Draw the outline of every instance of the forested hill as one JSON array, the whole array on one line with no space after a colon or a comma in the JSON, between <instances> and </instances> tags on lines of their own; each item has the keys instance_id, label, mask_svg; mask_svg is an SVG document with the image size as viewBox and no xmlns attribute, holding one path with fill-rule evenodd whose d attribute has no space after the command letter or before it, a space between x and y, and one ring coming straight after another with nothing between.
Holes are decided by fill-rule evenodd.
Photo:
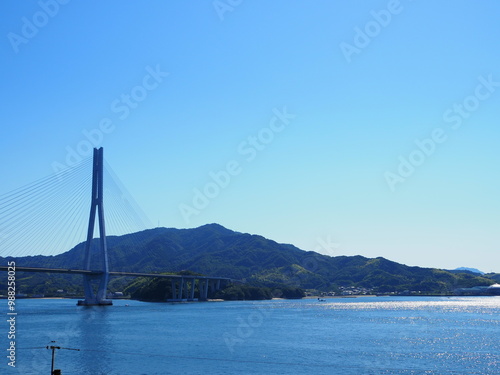
<instances>
[{"instance_id":1,"label":"forested hill","mask_svg":"<svg viewBox=\"0 0 500 375\"><path fill-rule=\"evenodd\" d=\"M206 275L226 277L243 280L256 285L271 286L282 284L297 286L307 289L329 290L344 286L352 286L372 288L377 292L412 290L426 292L449 292L456 288L493 284L494 280L465 273L453 273L442 270L407 266L382 258L371 259L360 256L345 256L331 257L312 252L304 251L292 245L278 243L260 236L235 232L216 224L209 224L192 229L157 228L122 236L108 236L108 246L110 270L117 271L144 272L176 272L187 270ZM83 243L67 252L56 256L40 256L16 258L16 265L21 266L72 268L82 268L83 258ZM97 261L98 257L94 256L95 267L98 267ZM37 282L42 282L39 275Z\"/></svg>"}]
</instances>

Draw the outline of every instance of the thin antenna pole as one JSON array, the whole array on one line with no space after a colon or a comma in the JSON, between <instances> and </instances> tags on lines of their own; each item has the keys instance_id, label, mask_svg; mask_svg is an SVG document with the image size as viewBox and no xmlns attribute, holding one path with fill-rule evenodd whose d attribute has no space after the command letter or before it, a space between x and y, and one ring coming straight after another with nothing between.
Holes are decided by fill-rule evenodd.
<instances>
[{"instance_id":1,"label":"thin antenna pole","mask_svg":"<svg viewBox=\"0 0 500 375\"><path fill-rule=\"evenodd\" d=\"M60 347L52 346L50 346L50 349L52 349L52 354L51 371L51 375L55 374L54 373L55 357L55 349L60 349Z\"/></svg>"},{"instance_id":2,"label":"thin antenna pole","mask_svg":"<svg viewBox=\"0 0 500 375\"><path fill-rule=\"evenodd\" d=\"M49 346L46 346L47 349L51 349L52 351L51 371L51 375L54 375L55 359L55 350L58 349L64 349L69 350L80 351L80 349L67 348L53 345ZM53 343L55 343L55 341L50 341Z\"/></svg>"}]
</instances>

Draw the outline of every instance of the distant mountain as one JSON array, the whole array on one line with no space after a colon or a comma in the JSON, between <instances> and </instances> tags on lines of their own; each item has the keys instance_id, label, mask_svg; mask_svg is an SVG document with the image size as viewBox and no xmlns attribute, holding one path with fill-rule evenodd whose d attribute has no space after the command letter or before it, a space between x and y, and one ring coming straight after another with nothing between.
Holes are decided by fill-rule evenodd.
<instances>
[{"instance_id":1,"label":"distant mountain","mask_svg":"<svg viewBox=\"0 0 500 375\"><path fill-rule=\"evenodd\" d=\"M308 289L328 291L350 286L369 288L376 292L420 291L424 293L448 293L457 288L492 284L493 280L461 272L454 273L438 269L411 267L382 258L371 259L360 256L345 256L331 257L314 252L302 250L292 245L278 243L261 236L235 232L216 224L209 224L193 229L157 228L122 236L109 236L107 240L110 270L137 272L175 272L186 270L210 276L217 276L243 280L258 286L290 285ZM32 274L19 273L18 289L27 293L41 293L59 288L81 292L79 276ZM83 243L67 252L56 256L39 256L16 258L17 266L73 268L82 268L83 258ZM122 282L114 278L109 289L124 287ZM100 267L96 253L93 257L93 267Z\"/></svg>"},{"instance_id":2,"label":"distant mountain","mask_svg":"<svg viewBox=\"0 0 500 375\"><path fill-rule=\"evenodd\" d=\"M461 267L460 267L453 270L450 270L450 272L466 272L479 275L484 275L485 273L475 268Z\"/></svg>"},{"instance_id":3,"label":"distant mountain","mask_svg":"<svg viewBox=\"0 0 500 375\"><path fill-rule=\"evenodd\" d=\"M488 273L483 276L493 280L497 283L500 283L500 273Z\"/></svg>"}]
</instances>

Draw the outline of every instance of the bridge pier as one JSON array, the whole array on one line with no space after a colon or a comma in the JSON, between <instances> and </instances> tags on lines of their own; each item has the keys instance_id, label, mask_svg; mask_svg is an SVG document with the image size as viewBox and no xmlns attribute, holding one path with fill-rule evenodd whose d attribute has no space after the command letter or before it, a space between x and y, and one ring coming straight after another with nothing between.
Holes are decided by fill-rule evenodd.
<instances>
[{"instance_id":1,"label":"bridge pier","mask_svg":"<svg viewBox=\"0 0 500 375\"><path fill-rule=\"evenodd\" d=\"M213 278L197 278L192 276L188 277L184 276L179 278L171 278L171 298L167 298L167 302L176 302L199 301L207 301L209 293L213 293L221 288L221 283L222 279ZM198 284L199 298L195 298L195 293L196 283Z\"/></svg>"},{"instance_id":2,"label":"bridge pier","mask_svg":"<svg viewBox=\"0 0 500 375\"><path fill-rule=\"evenodd\" d=\"M194 300L195 298L194 299L195 289L195 279L192 279L191 282L190 297L189 295L190 300Z\"/></svg>"},{"instance_id":3,"label":"bridge pier","mask_svg":"<svg viewBox=\"0 0 500 375\"><path fill-rule=\"evenodd\" d=\"M194 278L189 278L181 277L180 280L172 278L171 282L172 296L166 300L169 302L176 302L193 301L198 300L194 298L195 282ZM192 286L188 287L188 280L191 280L191 285ZM177 287L177 281L179 281L179 285Z\"/></svg>"},{"instance_id":4,"label":"bridge pier","mask_svg":"<svg viewBox=\"0 0 500 375\"><path fill-rule=\"evenodd\" d=\"M171 279L171 284L172 294L171 298L173 300L177 300L176 285L176 281L175 279ZM170 299L167 299L168 302Z\"/></svg>"},{"instance_id":5,"label":"bridge pier","mask_svg":"<svg viewBox=\"0 0 500 375\"><path fill-rule=\"evenodd\" d=\"M106 299L107 287L109 276L108 274L101 274L99 275L83 275L84 279L84 284L85 300L79 300L77 303L78 306L99 306L112 305L112 301ZM95 280L98 280L99 284L96 294L94 291L94 286L92 285Z\"/></svg>"},{"instance_id":6,"label":"bridge pier","mask_svg":"<svg viewBox=\"0 0 500 375\"><path fill-rule=\"evenodd\" d=\"M208 292L209 280L207 279L201 280L203 279L199 279L200 298L200 300L207 300L208 298Z\"/></svg>"},{"instance_id":7,"label":"bridge pier","mask_svg":"<svg viewBox=\"0 0 500 375\"><path fill-rule=\"evenodd\" d=\"M179 297L182 300L184 296L183 297L184 285L184 278L181 278L180 282Z\"/></svg>"}]
</instances>

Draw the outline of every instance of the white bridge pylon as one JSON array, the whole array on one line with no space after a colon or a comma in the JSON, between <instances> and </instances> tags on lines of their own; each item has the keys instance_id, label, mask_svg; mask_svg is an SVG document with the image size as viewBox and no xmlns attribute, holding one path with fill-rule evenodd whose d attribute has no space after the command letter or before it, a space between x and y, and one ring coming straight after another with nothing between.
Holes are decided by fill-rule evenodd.
<instances>
[{"instance_id":1,"label":"white bridge pylon","mask_svg":"<svg viewBox=\"0 0 500 375\"><path fill-rule=\"evenodd\" d=\"M101 264L103 268L102 273L96 274L84 274L84 287L85 299L78 301L78 305L83 306L106 305L112 305L112 301L106 299L107 289L109 278L109 270L107 249L103 202L103 148L94 148L93 161L92 194L90 216L86 242L85 247L84 270L90 271L91 263L92 246L96 214L98 215L99 234L99 252ZM93 282L98 282L97 292L94 288Z\"/></svg>"}]
</instances>

